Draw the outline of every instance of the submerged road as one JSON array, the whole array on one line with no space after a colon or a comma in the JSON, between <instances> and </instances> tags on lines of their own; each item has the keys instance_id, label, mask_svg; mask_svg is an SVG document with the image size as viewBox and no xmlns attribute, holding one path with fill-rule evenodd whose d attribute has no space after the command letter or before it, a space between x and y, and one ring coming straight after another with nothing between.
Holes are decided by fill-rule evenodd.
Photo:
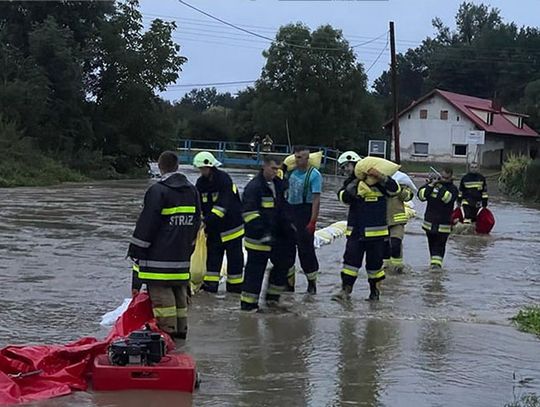
<instances>
[{"instance_id":1,"label":"submerged road","mask_svg":"<svg viewBox=\"0 0 540 407\"><path fill-rule=\"evenodd\" d=\"M523 305L540 302L540 210L495 198L491 207L498 221L491 236L455 236L450 239L443 272L429 272L427 243L418 218L409 223L404 245L405 261L410 267L405 275L388 275L379 304L366 303L367 284L362 278L356 284L351 305L346 307L329 300L339 284L339 273L344 240L318 250L321 267L319 293L314 297L305 295L305 277L298 275L297 292L284 297L292 312L279 314L241 314L238 296L198 294L194 299L189 318L189 337L184 349L196 358L203 382L199 391L192 396L161 392L81 393L36 404L42 406L275 406L435 406L500 406L527 392L540 393L540 341L534 336L518 332L507 320ZM106 331L98 325L102 314L117 307L128 295L131 275L124 255L149 180L104 182L41 188L0 189L0 346L12 343L65 343L85 335L104 336ZM334 198L339 181L326 181L323 196L321 227L346 218L346 209ZM252 176L244 171L232 171L233 178L242 187ZM534 379L525 386L513 382L512 373ZM197 175L189 169L187 174L193 181ZM419 214L424 208L417 202Z\"/></svg>"}]
</instances>

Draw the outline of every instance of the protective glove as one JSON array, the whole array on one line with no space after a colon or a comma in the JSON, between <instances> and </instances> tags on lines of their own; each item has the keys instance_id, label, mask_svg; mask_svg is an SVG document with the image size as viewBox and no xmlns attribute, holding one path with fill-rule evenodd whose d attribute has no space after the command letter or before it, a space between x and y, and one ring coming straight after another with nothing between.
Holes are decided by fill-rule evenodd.
<instances>
[{"instance_id":1,"label":"protective glove","mask_svg":"<svg viewBox=\"0 0 540 407\"><path fill-rule=\"evenodd\" d=\"M306 229L312 236L315 232L316 228L316 221L310 221L306 227Z\"/></svg>"},{"instance_id":2,"label":"protective glove","mask_svg":"<svg viewBox=\"0 0 540 407\"><path fill-rule=\"evenodd\" d=\"M346 187L346 192L351 195L356 196L357 192L357 188L358 184L360 181L359 179L353 179Z\"/></svg>"}]
</instances>

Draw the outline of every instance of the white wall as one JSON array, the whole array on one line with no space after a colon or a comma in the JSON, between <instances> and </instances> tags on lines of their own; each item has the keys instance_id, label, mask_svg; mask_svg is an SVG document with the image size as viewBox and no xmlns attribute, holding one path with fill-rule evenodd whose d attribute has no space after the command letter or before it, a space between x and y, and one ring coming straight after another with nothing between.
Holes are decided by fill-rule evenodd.
<instances>
[{"instance_id":1,"label":"white wall","mask_svg":"<svg viewBox=\"0 0 540 407\"><path fill-rule=\"evenodd\" d=\"M456 109L440 96L436 95L414 108L400 118L400 129L401 159L407 161L421 161L466 163L466 157L457 157L453 155L453 144L465 144L465 134L470 130L476 130L474 123ZM429 151L427 157L414 155L413 142L429 142ZM448 110L448 120L440 120L440 110ZM427 119L420 119L420 113L421 109L427 109L428 113Z\"/></svg>"}]
</instances>

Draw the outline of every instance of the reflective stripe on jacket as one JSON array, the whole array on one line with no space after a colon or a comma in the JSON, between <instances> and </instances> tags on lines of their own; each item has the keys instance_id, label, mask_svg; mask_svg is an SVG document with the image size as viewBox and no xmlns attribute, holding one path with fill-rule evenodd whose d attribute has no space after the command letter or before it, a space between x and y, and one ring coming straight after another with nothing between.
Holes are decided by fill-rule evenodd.
<instances>
[{"instance_id":1,"label":"reflective stripe on jacket","mask_svg":"<svg viewBox=\"0 0 540 407\"><path fill-rule=\"evenodd\" d=\"M285 197L286 190L288 185L287 182L277 177L272 181L274 185L275 195L269 186L261 171L255 178L248 183L244 190L242 199L243 203L243 214L245 225L245 247L252 250L265 251L271 251L271 241L278 239L285 234L293 235L293 230L290 206Z\"/></svg>"},{"instance_id":2,"label":"reflective stripe on jacket","mask_svg":"<svg viewBox=\"0 0 540 407\"><path fill-rule=\"evenodd\" d=\"M400 185L401 189L399 193L395 196L387 198L387 221L389 226L399 225L402 224L406 224L408 220L407 215L405 208L404 202L407 202L413 199L414 194L410 188L404 185Z\"/></svg>"},{"instance_id":3,"label":"reflective stripe on jacket","mask_svg":"<svg viewBox=\"0 0 540 407\"><path fill-rule=\"evenodd\" d=\"M213 168L211 177L199 177L196 184L197 189L201 195L202 207L206 231L210 238L218 239L225 243L235 239L240 238L244 235L242 212L242 206L237 186L233 182L231 178L227 173L216 168Z\"/></svg>"},{"instance_id":4,"label":"reflective stripe on jacket","mask_svg":"<svg viewBox=\"0 0 540 407\"><path fill-rule=\"evenodd\" d=\"M484 176L476 172L472 172L467 174L461 179L459 187L458 204L468 205L470 206L477 207L481 206L486 207L488 203L489 196L487 190L487 184Z\"/></svg>"},{"instance_id":5,"label":"reflective stripe on jacket","mask_svg":"<svg viewBox=\"0 0 540 407\"><path fill-rule=\"evenodd\" d=\"M388 236L387 209L387 198L398 195L401 187L391 177L387 177L385 183L378 183L370 187L370 191L362 195L358 195L356 187L358 181L353 175L344 182L343 187L338 191L338 196L341 201L349 206L346 236L353 238L367 239L374 238L382 238Z\"/></svg>"},{"instance_id":6,"label":"reflective stripe on jacket","mask_svg":"<svg viewBox=\"0 0 540 407\"><path fill-rule=\"evenodd\" d=\"M451 219L454 206L458 196L458 190L451 180L448 182L438 182L433 185L426 184L419 189L418 194L418 198L422 201L426 201L427 205L424 220L423 229L429 232L436 233L451 233Z\"/></svg>"},{"instance_id":7,"label":"reflective stripe on jacket","mask_svg":"<svg viewBox=\"0 0 540 407\"><path fill-rule=\"evenodd\" d=\"M169 285L190 280L189 272L190 260L194 247L195 239L200 226L201 218L201 211L197 189L181 174L175 173L159 181L150 187L145 194L143 210L139 216L133 235L130 239L128 254L138 262L133 269L137 277L144 282L161 282Z\"/></svg>"}]
</instances>

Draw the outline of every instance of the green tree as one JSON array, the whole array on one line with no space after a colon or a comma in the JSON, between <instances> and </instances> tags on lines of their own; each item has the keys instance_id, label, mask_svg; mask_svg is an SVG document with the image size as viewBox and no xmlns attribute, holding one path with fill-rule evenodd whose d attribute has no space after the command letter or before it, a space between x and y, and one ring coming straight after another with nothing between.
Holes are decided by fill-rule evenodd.
<instances>
[{"instance_id":1,"label":"green tree","mask_svg":"<svg viewBox=\"0 0 540 407\"><path fill-rule=\"evenodd\" d=\"M210 88L193 89L181 99L180 104L190 108L196 112L202 112L212 107L220 106L223 107L230 108L234 107L235 100L229 92L223 93L219 93L215 87Z\"/></svg>"},{"instance_id":2,"label":"green tree","mask_svg":"<svg viewBox=\"0 0 540 407\"><path fill-rule=\"evenodd\" d=\"M34 28L29 34L29 54L47 77L48 83L48 90L46 106L47 115L41 120L39 132L30 135L38 140L39 145L43 150L51 152L57 155L70 155L84 147L92 144L93 138L93 133L90 121L85 112L85 94L83 86L82 56L80 46L74 41L72 31L67 28L61 28L53 17L49 16L43 22L35 24Z\"/></svg>"},{"instance_id":3,"label":"green tree","mask_svg":"<svg viewBox=\"0 0 540 407\"><path fill-rule=\"evenodd\" d=\"M24 126L27 134L38 135L40 130L40 124L46 120L47 114L47 100L49 92L49 83L44 71L37 64L33 57L24 55L23 51L17 48L7 40L8 33L5 25L0 24L0 109L5 119Z\"/></svg>"},{"instance_id":4,"label":"green tree","mask_svg":"<svg viewBox=\"0 0 540 407\"><path fill-rule=\"evenodd\" d=\"M152 22L148 31L143 33L142 16L138 10L138 2L133 0L117 5L117 11L102 31L100 47L101 51L99 58L95 65L98 76L94 80L93 92L96 98L96 110L94 124L100 137L97 147L106 154L116 157L114 165L122 173L134 165L143 166L149 158L155 157L162 149L174 147L175 138L175 126L170 107L162 102L156 95L156 91L164 91L167 85L176 81L182 66L188 59L179 55L179 46L172 41L172 33L176 25L157 19Z\"/></svg>"},{"instance_id":5,"label":"green tree","mask_svg":"<svg viewBox=\"0 0 540 407\"><path fill-rule=\"evenodd\" d=\"M271 132L276 142L287 142L285 122L288 121L293 143L339 146L343 144L352 145L362 145L365 141L361 133L371 126L371 122L376 123L378 118L373 118L367 123L362 120L361 107L367 95L366 86L366 76L361 65L356 60L353 50L340 31L328 26L323 26L312 32L303 24L291 24L280 28L275 40L264 54L266 61L260 80L256 84L257 99L253 102L255 130L261 133Z\"/></svg>"}]
</instances>

